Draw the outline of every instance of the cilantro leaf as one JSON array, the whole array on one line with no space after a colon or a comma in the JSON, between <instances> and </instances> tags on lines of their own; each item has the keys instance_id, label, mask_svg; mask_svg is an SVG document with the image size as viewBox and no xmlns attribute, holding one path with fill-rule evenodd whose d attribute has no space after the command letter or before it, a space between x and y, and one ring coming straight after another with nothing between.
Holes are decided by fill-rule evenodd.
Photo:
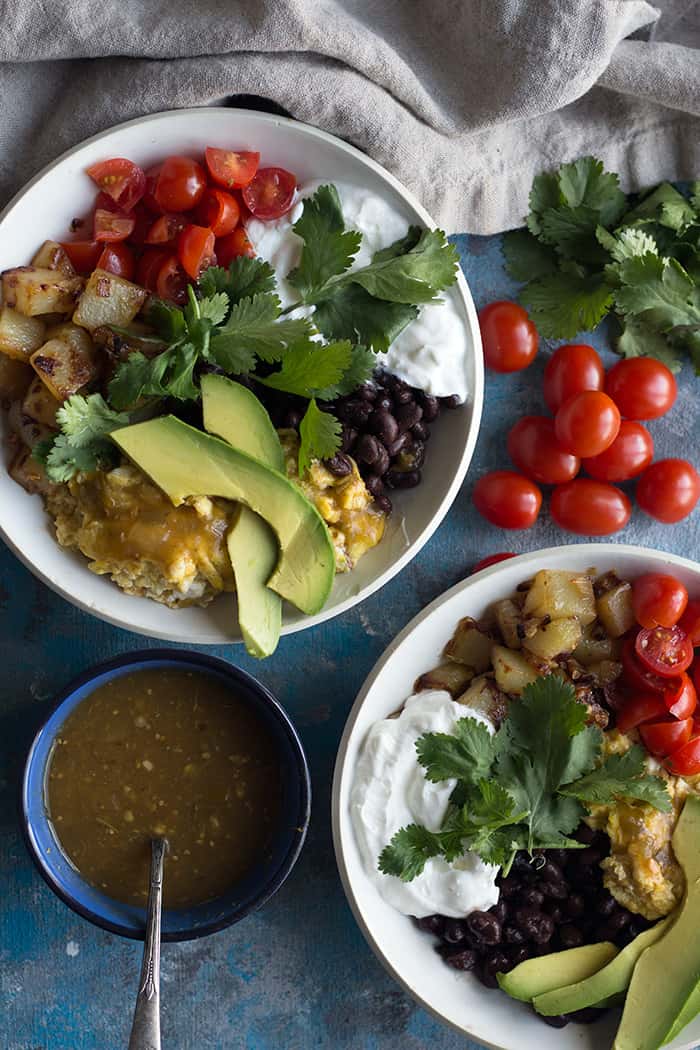
<instances>
[{"instance_id":1,"label":"cilantro leaf","mask_svg":"<svg viewBox=\"0 0 700 1050\"><path fill-rule=\"evenodd\" d=\"M326 393L329 388L338 384L349 367L352 359L352 347L349 341L326 344L308 340L291 345L282 358L280 370L266 377L258 377L258 381L268 387L304 397L315 395L320 391Z\"/></svg>"},{"instance_id":2,"label":"cilantro leaf","mask_svg":"<svg viewBox=\"0 0 700 1050\"><path fill-rule=\"evenodd\" d=\"M613 298L613 288L598 274L587 276L577 276L573 274L558 273L543 276L525 285L520 294L521 302L529 309L532 319L542 335L548 338L572 338L579 332L595 328L605 315L612 304Z\"/></svg>"},{"instance_id":3,"label":"cilantro leaf","mask_svg":"<svg viewBox=\"0 0 700 1050\"><path fill-rule=\"evenodd\" d=\"M643 255L647 253L658 254L658 248L655 240L645 229L636 227L626 227L612 233L599 225L596 230L596 236L599 242L610 254L615 262L621 263L630 258Z\"/></svg>"},{"instance_id":4,"label":"cilantro leaf","mask_svg":"<svg viewBox=\"0 0 700 1050\"><path fill-rule=\"evenodd\" d=\"M548 172L535 176L529 197L530 212L527 219L527 225L530 231L534 236L538 236L542 233L541 218L543 213L548 209L557 207L561 202L561 197L556 173Z\"/></svg>"},{"instance_id":5,"label":"cilantro leaf","mask_svg":"<svg viewBox=\"0 0 700 1050\"><path fill-rule=\"evenodd\" d=\"M213 330L209 346L209 355L218 365L231 374L240 374L253 370L256 356L266 362L279 361L289 346L308 337L312 331L309 321L304 318L280 318L280 301L276 295L269 293L260 293L242 299L234 305L225 324Z\"/></svg>"},{"instance_id":6,"label":"cilantro leaf","mask_svg":"<svg viewBox=\"0 0 700 1050\"><path fill-rule=\"evenodd\" d=\"M320 187L312 196L304 201L302 214L293 227L294 231L304 242L299 265L287 274L287 280L300 292L303 302L311 302L331 278L344 273L350 266L360 246L362 235L356 231L346 231L339 197L335 186L327 185Z\"/></svg>"},{"instance_id":7,"label":"cilantro leaf","mask_svg":"<svg viewBox=\"0 0 700 1050\"><path fill-rule=\"evenodd\" d=\"M424 766L426 779L432 782L453 778L464 780L470 783L476 783L488 774L494 759L495 749L493 735L484 724L473 718L467 717L458 720L450 734L434 732L422 735L416 742L419 763Z\"/></svg>"},{"instance_id":8,"label":"cilantro leaf","mask_svg":"<svg viewBox=\"0 0 700 1050\"><path fill-rule=\"evenodd\" d=\"M674 373L680 371L681 363L677 353L669 343L665 334L660 332L639 318L631 315L624 319L622 329L616 340L615 349L622 356L628 358L642 356L647 356L655 358L661 361Z\"/></svg>"},{"instance_id":9,"label":"cilantro leaf","mask_svg":"<svg viewBox=\"0 0 700 1050\"><path fill-rule=\"evenodd\" d=\"M669 182L659 184L633 208L622 217L622 225L626 226L640 219L652 219L674 231L678 231L695 220L696 216L694 206L677 190Z\"/></svg>"},{"instance_id":10,"label":"cilantro leaf","mask_svg":"<svg viewBox=\"0 0 700 1050\"><path fill-rule=\"evenodd\" d=\"M320 332L328 339L350 339L370 348L377 353L386 351L394 340L418 315L418 308L411 304L389 302L375 298L357 284L349 284L335 289L333 295L319 302L314 313L313 320Z\"/></svg>"},{"instance_id":11,"label":"cilantro leaf","mask_svg":"<svg viewBox=\"0 0 700 1050\"><path fill-rule=\"evenodd\" d=\"M372 261L376 263L400 256L413 249L418 244L422 232L421 227L412 224L405 235L393 242L385 248L377 251L373 254Z\"/></svg>"},{"instance_id":12,"label":"cilantro leaf","mask_svg":"<svg viewBox=\"0 0 700 1050\"><path fill-rule=\"evenodd\" d=\"M320 400L328 401L338 397L345 396L356 390L358 386L370 379L374 371L376 360L371 350L359 344L351 346L351 354L350 361L341 379L335 384L318 390L315 396Z\"/></svg>"},{"instance_id":13,"label":"cilantro leaf","mask_svg":"<svg viewBox=\"0 0 700 1050\"><path fill-rule=\"evenodd\" d=\"M58 483L67 482L78 472L90 472L115 465L119 460L119 450L107 437L94 440L88 445L74 446L65 435L60 434L53 439L50 448L44 447L38 450L37 457L44 465L49 480Z\"/></svg>"},{"instance_id":14,"label":"cilantro leaf","mask_svg":"<svg viewBox=\"0 0 700 1050\"><path fill-rule=\"evenodd\" d=\"M519 281L528 281L557 271L557 259L553 250L548 246L544 244L525 229L510 231L504 234L502 241L502 249L506 263L506 270L510 276Z\"/></svg>"},{"instance_id":15,"label":"cilantro leaf","mask_svg":"<svg viewBox=\"0 0 700 1050\"><path fill-rule=\"evenodd\" d=\"M417 244L403 255L388 255L377 252L368 266L350 272L343 277L341 281L359 284L374 297L394 302L414 305L436 301L438 297L437 293L453 284L456 279L458 256L455 246L450 244L441 230L423 230Z\"/></svg>"},{"instance_id":16,"label":"cilantro leaf","mask_svg":"<svg viewBox=\"0 0 700 1050\"><path fill-rule=\"evenodd\" d=\"M336 453L340 446L341 436L341 424L331 413L320 410L317 405L315 399L311 398L307 410L301 421L299 430L300 436L300 443L298 459L298 476L303 477L310 465L312 460L330 458Z\"/></svg>"},{"instance_id":17,"label":"cilantro leaf","mask_svg":"<svg viewBox=\"0 0 700 1050\"><path fill-rule=\"evenodd\" d=\"M56 418L63 434L74 448L89 446L96 438L101 438L120 427L129 425L130 417L126 414L113 411L104 400L101 394L97 393L86 396L75 394L70 397L61 405L56 414Z\"/></svg>"},{"instance_id":18,"label":"cilantro leaf","mask_svg":"<svg viewBox=\"0 0 700 1050\"><path fill-rule=\"evenodd\" d=\"M224 292L218 292L199 301L200 317L209 320L212 325L218 325L222 323L227 316L229 308L229 296Z\"/></svg>"},{"instance_id":19,"label":"cilantro leaf","mask_svg":"<svg viewBox=\"0 0 700 1050\"><path fill-rule=\"evenodd\" d=\"M379 870L385 874L395 876L407 883L422 873L428 859L442 854L442 846L439 835L431 833L426 829L414 824L405 827L396 832L387 846L382 850L378 862Z\"/></svg>"},{"instance_id":20,"label":"cilantro leaf","mask_svg":"<svg viewBox=\"0 0 700 1050\"><path fill-rule=\"evenodd\" d=\"M634 745L623 754L611 754L595 769L587 775L580 778L559 788L559 793L590 804L613 803L620 798L638 800L650 803L658 810L668 813L673 809L666 782L662 777L646 775L646 753L640 746Z\"/></svg>"},{"instance_id":21,"label":"cilantro leaf","mask_svg":"<svg viewBox=\"0 0 700 1050\"><path fill-rule=\"evenodd\" d=\"M616 305L623 314L639 315L647 322L664 331L679 325L700 325L700 289L690 277L676 259L662 258L651 253L641 256L626 260L619 268L620 279L623 285L615 294Z\"/></svg>"},{"instance_id":22,"label":"cilantro leaf","mask_svg":"<svg viewBox=\"0 0 700 1050\"><path fill-rule=\"evenodd\" d=\"M144 313L144 318L147 324L154 328L159 337L170 344L184 337L186 333L186 326L184 313L180 308L151 295L148 301L147 307Z\"/></svg>"},{"instance_id":23,"label":"cilantro leaf","mask_svg":"<svg viewBox=\"0 0 700 1050\"><path fill-rule=\"evenodd\" d=\"M619 187L619 178L616 174L605 172L602 162L591 156L585 156L560 168L558 174L559 188L564 201L569 207L575 209L582 205L598 213L600 224L604 226L614 225L623 213L626 205L626 197Z\"/></svg>"},{"instance_id":24,"label":"cilantro leaf","mask_svg":"<svg viewBox=\"0 0 700 1050\"><path fill-rule=\"evenodd\" d=\"M691 194L690 203L695 210L696 214L700 216L700 180L692 181L690 185Z\"/></svg>"},{"instance_id":25,"label":"cilantro leaf","mask_svg":"<svg viewBox=\"0 0 700 1050\"><path fill-rule=\"evenodd\" d=\"M210 267L201 274L197 285L204 297L210 297L217 293L226 293L232 307L243 299L270 292L274 292L276 287L275 271L271 265L262 259L239 256L232 260L227 269L220 267Z\"/></svg>"},{"instance_id":26,"label":"cilantro leaf","mask_svg":"<svg viewBox=\"0 0 700 1050\"><path fill-rule=\"evenodd\" d=\"M118 409L126 409L131 407L143 397L154 397L159 398L169 396L182 400L199 399L200 391L194 380L194 369L199 356L196 348L191 342L174 344L171 348L152 358L148 358L140 352L134 352L119 366L108 386L109 400Z\"/></svg>"},{"instance_id":27,"label":"cilantro leaf","mask_svg":"<svg viewBox=\"0 0 700 1050\"><path fill-rule=\"evenodd\" d=\"M596 230L599 224L599 212L582 204L576 207L560 206L555 209L548 209L542 214L541 225L542 229L541 238L546 244L554 246L561 255L582 262L602 265L606 258L605 252L596 239Z\"/></svg>"}]
</instances>

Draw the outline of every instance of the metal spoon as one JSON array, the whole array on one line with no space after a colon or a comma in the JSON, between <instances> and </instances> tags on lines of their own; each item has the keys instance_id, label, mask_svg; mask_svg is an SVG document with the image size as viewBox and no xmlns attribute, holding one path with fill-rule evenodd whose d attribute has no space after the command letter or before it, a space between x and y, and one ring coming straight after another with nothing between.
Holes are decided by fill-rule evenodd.
<instances>
[{"instance_id":1,"label":"metal spoon","mask_svg":"<svg viewBox=\"0 0 700 1050\"><path fill-rule=\"evenodd\" d=\"M168 848L168 841L162 837L151 841L152 850L147 921L142 967L128 1050L161 1050L160 1025L160 948L162 898L164 859Z\"/></svg>"}]
</instances>

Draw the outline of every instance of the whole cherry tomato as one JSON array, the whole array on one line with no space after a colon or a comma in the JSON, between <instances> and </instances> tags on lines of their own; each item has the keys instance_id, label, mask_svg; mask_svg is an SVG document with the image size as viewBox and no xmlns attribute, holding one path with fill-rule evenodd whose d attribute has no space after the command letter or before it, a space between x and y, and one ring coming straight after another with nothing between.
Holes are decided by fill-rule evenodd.
<instances>
[{"instance_id":1,"label":"whole cherry tomato","mask_svg":"<svg viewBox=\"0 0 700 1050\"><path fill-rule=\"evenodd\" d=\"M579 471L580 461L576 456L564 451L559 447L555 434L553 420L542 416L524 416L512 427L507 437L507 449L513 463L523 474L537 482L545 484L558 484L571 480Z\"/></svg>"},{"instance_id":2,"label":"whole cherry tomato","mask_svg":"<svg viewBox=\"0 0 700 1050\"><path fill-rule=\"evenodd\" d=\"M482 339L485 365L492 370L501 373L508 373L522 370L531 364L537 352L539 340L536 328L526 312L519 304L508 301L496 301L483 308L478 315Z\"/></svg>"},{"instance_id":3,"label":"whole cherry tomato","mask_svg":"<svg viewBox=\"0 0 700 1050\"><path fill-rule=\"evenodd\" d=\"M162 164L157 180L154 193L155 199L161 210L167 212L181 212L190 210L198 204L206 188L206 177L203 168L191 158L182 156L170 156Z\"/></svg>"},{"instance_id":4,"label":"whole cherry tomato","mask_svg":"<svg viewBox=\"0 0 700 1050\"><path fill-rule=\"evenodd\" d=\"M255 251L243 226L238 226L231 234L216 241L215 252L219 266L228 267L233 259L240 256L255 257Z\"/></svg>"},{"instance_id":5,"label":"whole cherry tomato","mask_svg":"<svg viewBox=\"0 0 700 1050\"><path fill-rule=\"evenodd\" d=\"M653 572L640 575L632 584L632 604L635 617L642 627L653 628L657 626L672 627L679 621L688 603L688 593L686 587L675 577L666 573Z\"/></svg>"},{"instance_id":6,"label":"whole cherry tomato","mask_svg":"<svg viewBox=\"0 0 700 1050\"><path fill-rule=\"evenodd\" d=\"M146 183L145 190L142 202L148 211L156 215L162 213L163 210L155 198L155 190L162 165L156 165L146 170Z\"/></svg>"},{"instance_id":7,"label":"whole cherry tomato","mask_svg":"<svg viewBox=\"0 0 700 1050\"><path fill-rule=\"evenodd\" d=\"M271 167L259 169L253 178L242 190L243 200L253 216L264 221L274 220L285 214L293 204L297 183L296 176L282 168Z\"/></svg>"},{"instance_id":8,"label":"whole cherry tomato","mask_svg":"<svg viewBox=\"0 0 700 1050\"><path fill-rule=\"evenodd\" d=\"M639 727L639 733L648 751L653 755L661 757L667 756L676 751L690 739L693 729L693 722L692 718L681 720L670 718L669 719L653 723L645 723Z\"/></svg>"},{"instance_id":9,"label":"whole cherry tomato","mask_svg":"<svg viewBox=\"0 0 700 1050\"><path fill-rule=\"evenodd\" d=\"M628 480L638 475L652 462L654 448L652 438L647 429L637 422L622 420L617 437L607 449L596 456L583 459L581 464L590 476L598 480L615 482Z\"/></svg>"},{"instance_id":10,"label":"whole cherry tomato","mask_svg":"<svg viewBox=\"0 0 700 1050\"><path fill-rule=\"evenodd\" d=\"M700 599L690 599L680 620L679 625L686 633L695 647L700 646Z\"/></svg>"},{"instance_id":11,"label":"whole cherry tomato","mask_svg":"<svg viewBox=\"0 0 700 1050\"><path fill-rule=\"evenodd\" d=\"M260 158L260 153L251 151L237 151L208 147L205 151L205 161L212 180L219 185L228 189L242 188L248 185L254 177L258 169Z\"/></svg>"},{"instance_id":12,"label":"whole cherry tomato","mask_svg":"<svg viewBox=\"0 0 700 1050\"><path fill-rule=\"evenodd\" d=\"M87 169L87 173L101 190L110 197L121 211L127 212L131 211L143 196L146 189L146 176L142 169L131 161L124 158L113 158L108 160L96 163Z\"/></svg>"},{"instance_id":13,"label":"whole cherry tomato","mask_svg":"<svg viewBox=\"0 0 700 1050\"><path fill-rule=\"evenodd\" d=\"M689 515L700 498L700 476L690 462L681 459L669 458L652 463L641 475L637 484L636 493L637 503L647 514L664 523L676 523Z\"/></svg>"},{"instance_id":14,"label":"whole cherry tomato","mask_svg":"<svg viewBox=\"0 0 700 1050\"><path fill-rule=\"evenodd\" d=\"M115 242L127 239L134 230L135 222L134 217L105 209L97 208L94 215L94 240L100 242Z\"/></svg>"},{"instance_id":15,"label":"whole cherry tomato","mask_svg":"<svg viewBox=\"0 0 700 1050\"><path fill-rule=\"evenodd\" d=\"M204 270L215 263L214 247L215 239L212 230L208 228L190 224L183 229L178 238L178 258L186 273L196 281Z\"/></svg>"},{"instance_id":16,"label":"whole cherry tomato","mask_svg":"<svg viewBox=\"0 0 700 1050\"><path fill-rule=\"evenodd\" d=\"M697 775L700 771L700 735L696 735L668 756L665 764L671 773L684 777Z\"/></svg>"},{"instance_id":17,"label":"whole cherry tomato","mask_svg":"<svg viewBox=\"0 0 700 1050\"><path fill-rule=\"evenodd\" d=\"M670 370L661 362L649 357L638 357L623 360L614 365L607 374L605 382L605 391L616 403L622 416L635 420L646 420L660 417L668 411L675 401L677 394L676 380Z\"/></svg>"},{"instance_id":18,"label":"whole cherry tomato","mask_svg":"<svg viewBox=\"0 0 700 1050\"><path fill-rule=\"evenodd\" d=\"M638 692L634 694L624 704L616 719L616 728L625 733L647 722L657 721L668 715L668 710L660 694Z\"/></svg>"},{"instance_id":19,"label":"whole cherry tomato","mask_svg":"<svg viewBox=\"0 0 700 1050\"><path fill-rule=\"evenodd\" d=\"M556 413L563 403L575 394L587 390L603 390L605 371L600 357L593 347L585 344L568 344L558 348L547 362L544 373L544 400L552 413Z\"/></svg>"},{"instance_id":20,"label":"whole cherry tomato","mask_svg":"<svg viewBox=\"0 0 700 1050\"><path fill-rule=\"evenodd\" d=\"M107 271L128 280L132 280L135 272L135 259L133 251L123 242L106 244L97 262L97 268Z\"/></svg>"},{"instance_id":21,"label":"whole cherry tomato","mask_svg":"<svg viewBox=\"0 0 700 1050\"><path fill-rule=\"evenodd\" d=\"M569 531L583 535L607 535L620 530L626 525L630 518L632 509L630 501L624 492L609 484L585 478L578 478L557 487L552 492L550 508L551 514L556 523Z\"/></svg>"},{"instance_id":22,"label":"whole cherry tomato","mask_svg":"<svg viewBox=\"0 0 700 1050\"><path fill-rule=\"evenodd\" d=\"M663 693L663 701L670 715L679 719L683 719L693 716L697 706L697 693L694 685L688 674L683 672L677 685L673 679L674 685Z\"/></svg>"},{"instance_id":23,"label":"whole cherry tomato","mask_svg":"<svg viewBox=\"0 0 700 1050\"><path fill-rule=\"evenodd\" d=\"M78 273L84 274L92 272L95 268L103 249L103 245L95 241L75 241L71 242L62 242L61 246L64 248L72 264Z\"/></svg>"},{"instance_id":24,"label":"whole cherry tomato","mask_svg":"<svg viewBox=\"0 0 700 1050\"><path fill-rule=\"evenodd\" d=\"M677 677L693 663L693 648L688 637L678 626L668 628L664 627L646 628L640 630L635 640L635 651L643 667L662 678Z\"/></svg>"},{"instance_id":25,"label":"whole cherry tomato","mask_svg":"<svg viewBox=\"0 0 700 1050\"><path fill-rule=\"evenodd\" d=\"M532 481L513 471L495 471L485 475L477 481L473 493L473 502L480 514L493 524L508 529L522 529L531 527L537 518L541 507L542 499L541 491Z\"/></svg>"},{"instance_id":26,"label":"whole cherry tomato","mask_svg":"<svg viewBox=\"0 0 700 1050\"><path fill-rule=\"evenodd\" d=\"M598 391L583 391L571 396L557 411L554 426L557 439L562 448L574 455L587 458L597 456L612 445L620 429L620 414L616 405L605 393Z\"/></svg>"},{"instance_id":27,"label":"whole cherry tomato","mask_svg":"<svg viewBox=\"0 0 700 1050\"><path fill-rule=\"evenodd\" d=\"M229 235L237 227L240 217L240 208L237 200L231 194L219 189L208 189L205 193L198 206L196 214L200 225L211 228L217 238Z\"/></svg>"},{"instance_id":28,"label":"whole cherry tomato","mask_svg":"<svg viewBox=\"0 0 700 1050\"><path fill-rule=\"evenodd\" d=\"M179 263L177 255L173 254L166 257L159 270L156 281L156 290L159 297L181 305L185 303L187 298L187 278Z\"/></svg>"},{"instance_id":29,"label":"whole cherry tomato","mask_svg":"<svg viewBox=\"0 0 700 1050\"><path fill-rule=\"evenodd\" d=\"M516 556L514 552L500 552L485 557L476 563L471 570L471 574L475 574L493 565Z\"/></svg>"}]
</instances>

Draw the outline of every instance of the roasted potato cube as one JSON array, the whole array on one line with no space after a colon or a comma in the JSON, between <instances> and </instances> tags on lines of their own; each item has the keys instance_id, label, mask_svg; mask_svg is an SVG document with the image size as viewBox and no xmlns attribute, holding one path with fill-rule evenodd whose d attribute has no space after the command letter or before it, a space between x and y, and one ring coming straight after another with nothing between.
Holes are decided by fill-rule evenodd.
<instances>
[{"instance_id":1,"label":"roasted potato cube","mask_svg":"<svg viewBox=\"0 0 700 1050\"><path fill-rule=\"evenodd\" d=\"M80 337L67 333L64 338L51 339L32 355L30 361L37 374L46 385L54 398L61 402L96 378L98 371L90 338L83 330Z\"/></svg>"},{"instance_id":2,"label":"roasted potato cube","mask_svg":"<svg viewBox=\"0 0 700 1050\"><path fill-rule=\"evenodd\" d=\"M479 674L486 670L490 667L491 649L494 641L489 634L481 630L474 619L467 617L460 621L452 638L445 647L444 653L449 659L470 667L475 674Z\"/></svg>"},{"instance_id":3,"label":"roasted potato cube","mask_svg":"<svg viewBox=\"0 0 700 1050\"><path fill-rule=\"evenodd\" d=\"M32 267L49 269L58 271L67 276L75 276L76 272L67 253L61 244L55 241L47 240L42 245L33 257L32 262Z\"/></svg>"},{"instance_id":4,"label":"roasted potato cube","mask_svg":"<svg viewBox=\"0 0 700 1050\"><path fill-rule=\"evenodd\" d=\"M414 684L414 691L418 692L428 690L447 690L454 699L462 692L473 677L473 671L464 665L448 661L421 675Z\"/></svg>"},{"instance_id":5,"label":"roasted potato cube","mask_svg":"<svg viewBox=\"0 0 700 1050\"><path fill-rule=\"evenodd\" d=\"M513 599L504 599L494 604L493 609L498 627L506 647L517 649L521 648L521 638L519 629L522 625L522 613L519 605Z\"/></svg>"},{"instance_id":6,"label":"roasted potato cube","mask_svg":"<svg viewBox=\"0 0 700 1050\"><path fill-rule=\"evenodd\" d=\"M494 645L492 649L492 661L497 685L504 693L512 695L520 695L527 685L537 680L539 676L537 668L525 658L522 654L499 645Z\"/></svg>"},{"instance_id":7,"label":"roasted potato cube","mask_svg":"<svg viewBox=\"0 0 700 1050\"><path fill-rule=\"evenodd\" d=\"M43 319L26 317L11 307L6 305L0 309L0 352L6 356L28 363L30 355L45 341L45 325Z\"/></svg>"},{"instance_id":8,"label":"roasted potato cube","mask_svg":"<svg viewBox=\"0 0 700 1050\"><path fill-rule=\"evenodd\" d=\"M83 279L76 276L67 276L55 270L44 268L21 267L5 271L2 275L2 291L4 304L29 317L50 313L67 314L73 309L83 287Z\"/></svg>"},{"instance_id":9,"label":"roasted potato cube","mask_svg":"<svg viewBox=\"0 0 700 1050\"><path fill-rule=\"evenodd\" d=\"M8 469L9 475L30 494L46 494L52 489L53 484L47 477L43 465L33 458L31 449L22 446L14 456Z\"/></svg>"},{"instance_id":10,"label":"roasted potato cube","mask_svg":"<svg viewBox=\"0 0 700 1050\"><path fill-rule=\"evenodd\" d=\"M60 404L39 376L33 373L33 378L22 403L23 414L39 422L51 427L56 427L56 414Z\"/></svg>"},{"instance_id":11,"label":"roasted potato cube","mask_svg":"<svg viewBox=\"0 0 700 1050\"><path fill-rule=\"evenodd\" d=\"M482 714L497 726L506 717L508 706L508 698L498 687L494 680L482 675L472 681L466 691L457 698L457 703L464 705Z\"/></svg>"},{"instance_id":12,"label":"roasted potato cube","mask_svg":"<svg viewBox=\"0 0 700 1050\"><path fill-rule=\"evenodd\" d=\"M74 323L91 331L101 326L110 325L121 327L129 325L141 308L149 293L144 288L106 271L97 269L91 275L73 316Z\"/></svg>"},{"instance_id":13,"label":"roasted potato cube","mask_svg":"<svg viewBox=\"0 0 700 1050\"><path fill-rule=\"evenodd\" d=\"M596 663L591 663L586 669L588 673L593 675L600 686L604 686L612 684L619 677L622 672L622 664L614 660L604 659Z\"/></svg>"},{"instance_id":14,"label":"roasted potato cube","mask_svg":"<svg viewBox=\"0 0 700 1050\"><path fill-rule=\"evenodd\" d=\"M620 637L636 624L636 619L632 606L632 588L629 582L619 581L613 588L606 591L599 596L596 602L597 614L607 633L614 638Z\"/></svg>"},{"instance_id":15,"label":"roasted potato cube","mask_svg":"<svg viewBox=\"0 0 700 1050\"><path fill-rule=\"evenodd\" d=\"M0 353L0 399L7 400L12 400L22 397L27 389L34 375L30 366L18 359L11 358Z\"/></svg>"},{"instance_id":16,"label":"roasted potato cube","mask_svg":"<svg viewBox=\"0 0 700 1050\"><path fill-rule=\"evenodd\" d=\"M526 637L523 641L523 648L541 658L549 661L558 655L572 653L581 639L582 631L579 620L573 617L542 622L531 637Z\"/></svg>"},{"instance_id":17,"label":"roasted potato cube","mask_svg":"<svg viewBox=\"0 0 700 1050\"><path fill-rule=\"evenodd\" d=\"M10 429L21 441L24 445L31 449L38 443L55 435L56 431L48 425L39 422L32 417L25 414L22 401L17 400L11 403L8 411L7 418Z\"/></svg>"},{"instance_id":18,"label":"roasted potato cube","mask_svg":"<svg viewBox=\"0 0 700 1050\"><path fill-rule=\"evenodd\" d=\"M610 659L613 653L613 642L606 632L605 628L599 622L594 622L584 628L581 639L573 653L574 658L585 666L607 659Z\"/></svg>"},{"instance_id":19,"label":"roasted potato cube","mask_svg":"<svg viewBox=\"0 0 700 1050\"><path fill-rule=\"evenodd\" d=\"M549 616L552 620L576 617L585 626L596 618L596 608L591 577L583 573L552 570L541 570L536 575L525 599L523 610L526 615L532 615L543 618Z\"/></svg>"}]
</instances>

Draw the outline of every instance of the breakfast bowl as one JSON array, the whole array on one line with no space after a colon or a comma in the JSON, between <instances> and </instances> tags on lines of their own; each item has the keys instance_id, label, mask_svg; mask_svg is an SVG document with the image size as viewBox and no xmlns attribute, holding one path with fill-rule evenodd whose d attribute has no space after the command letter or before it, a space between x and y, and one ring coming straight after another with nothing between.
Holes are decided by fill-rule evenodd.
<instances>
[{"instance_id":1,"label":"breakfast bowl","mask_svg":"<svg viewBox=\"0 0 700 1050\"><path fill-rule=\"evenodd\" d=\"M167 112L128 122L98 135L64 154L30 181L3 212L0 221L0 271L27 263L47 237L61 242L90 234L68 234L76 217L90 213L96 190L85 169L111 157L128 158L146 170L172 153L201 158L206 147L257 149L266 163L293 170L300 186L315 181L353 186L358 209L371 194L391 208L395 223L434 226L419 202L386 170L355 148L319 130L285 118L255 112L213 108ZM305 614L285 603L282 615L282 634L294 632L339 615L373 593L404 568L433 534L456 496L471 460L479 427L483 394L483 369L479 331L474 305L463 275L458 270L456 283L445 292L466 348L460 366L466 399L451 411L443 411L432 432L421 488L390 493L395 510L387 520L384 537L357 562L352 571L337 575L322 609ZM23 491L4 470L0 471L0 535L27 567L52 589L82 609L117 626L152 637L194 644L219 644L241 640L232 595L220 596L205 608L195 604L173 608L119 589L103 568L93 572L80 552L59 546L39 497ZM5 412L0 421L0 437L7 441L11 427Z\"/></svg>"},{"instance_id":2,"label":"breakfast bowl","mask_svg":"<svg viewBox=\"0 0 700 1050\"><path fill-rule=\"evenodd\" d=\"M108 931L134 939L144 939L150 836L170 835L165 867L162 937L166 942L193 939L222 930L263 905L283 884L299 857L309 824L311 791L308 766L300 739L279 702L260 682L235 666L204 654L167 649L128 653L88 670L63 689L29 749L21 788L20 817L27 848L42 877L59 898L81 916ZM167 881L182 880L183 840L173 841L167 824L180 813L180 837L196 826L200 865L188 875L194 885L169 904ZM231 702L238 713L233 748L242 732L249 733L250 751L225 755L219 716ZM107 707L93 710L94 723L76 743L70 769L61 765L71 727L99 696ZM112 860L112 876L108 876L103 851L135 829L146 813L147 828L139 831L137 867L133 848ZM174 727L162 722L163 710L177 692L195 698L192 710L181 709ZM248 813L238 839L229 833L224 815L232 809ZM151 696L158 709L153 720L158 730L152 737L149 716L139 705L138 693ZM179 766L162 772L161 790L148 782L169 759ZM231 875L251 839L258 843L246 863ZM253 740L269 749L259 770ZM137 694L117 698L130 681L136 683ZM98 758L104 740L112 740L112 753ZM128 724L109 724L120 708ZM211 690L212 707L203 706L203 689ZM264 802L255 796L255 783L269 794ZM106 807L95 798L102 788L108 793ZM137 894L125 892L132 873ZM129 765L115 773L120 754ZM81 779L92 762L87 787ZM159 683L170 696L158 696ZM151 752L161 742L160 757ZM192 776L202 777L197 789Z\"/></svg>"},{"instance_id":3,"label":"breakfast bowl","mask_svg":"<svg viewBox=\"0 0 700 1050\"><path fill-rule=\"evenodd\" d=\"M497 601L528 603L527 594L535 591L531 582L543 570L587 578L591 602L595 575L597 604L612 580L624 589L643 574L658 573L674 576L695 599L700 598L700 564L665 552L618 544L581 544L542 550L505 560L481 571L453 587L422 611L391 643L366 680L349 715L338 752L332 792L332 815L335 852L343 887L355 917L370 947L387 971L419 1004L463 1034L486 1046L507 1050L597 1050L611 1046L620 1017L619 1009L585 1017L587 1023L572 1023L548 1028L529 1005L510 997L496 986L495 973L490 987L481 982L474 972L464 972L480 965L479 940L462 942L469 950L450 967L444 959L460 950L441 938L448 927L429 913L464 917L473 908L484 909L476 913L483 919L486 910L500 899L485 892L483 882L467 888L473 896L481 893L480 902L463 907L459 902L454 871L437 907L433 890L438 886L436 868L424 873L429 882L414 890L412 881L402 882L394 875L379 874L377 855L397 827L389 824L388 812L401 805L400 826L413 822L436 832L441 821L431 828L427 804L438 790L448 790L441 784L427 782L423 771L419 789L415 775L411 780L404 764L389 765L400 722L408 715L418 727L411 740L426 732L426 717L414 703L415 699L442 711L448 705L478 719L473 709L486 710L465 696L471 674L464 674L464 680L453 684L443 673L448 663L452 672L463 672L465 667L445 659L455 653L460 631L472 631L481 620ZM668 1044L676 1050L688 1050L700 1043L700 1019L695 1018ZM499 669L493 656L493 670L485 674L489 684L503 687L499 675L521 670L517 652L501 649L501 655L513 656L513 663L502 661ZM507 916L498 922L513 922L510 901L522 870L529 867L523 856L507 899L502 896ZM381 798L370 796L365 786L368 763L372 763ZM535 956L567 946L554 927L554 947L534 952ZM405 797L397 802L392 793L391 780L401 783ZM507 715L491 706L489 716L495 725ZM594 940L604 940L596 925L600 919L590 916ZM464 935L465 923L456 918L454 925L462 930L452 934L454 942ZM575 851L558 850L565 879L569 869L560 855L573 856ZM429 729L448 730L453 724L430 722ZM409 739L405 747L411 751L416 770L420 769L413 745ZM543 908L556 903L540 893L538 900ZM422 929L411 915L426 916ZM618 633L623 645L632 628L622 635L623 624ZM404 701L416 691L417 696L403 707ZM592 879L589 870L581 868L585 879ZM590 715L595 719L595 703L589 706ZM489 695L489 705L498 694L497 689ZM609 898L607 881L601 895ZM592 831L579 841L591 841ZM445 899L455 909L445 911ZM545 618L543 630L553 629ZM465 708L451 702L459 697ZM632 694L621 691L627 703ZM622 718L611 705L614 718ZM444 808L449 795L442 794ZM654 1011L650 1003L647 1021ZM581 683L591 680L582 674ZM565 918L552 921L576 922ZM450 693L429 691L442 689ZM550 1014L566 1011L550 1010Z\"/></svg>"}]
</instances>

